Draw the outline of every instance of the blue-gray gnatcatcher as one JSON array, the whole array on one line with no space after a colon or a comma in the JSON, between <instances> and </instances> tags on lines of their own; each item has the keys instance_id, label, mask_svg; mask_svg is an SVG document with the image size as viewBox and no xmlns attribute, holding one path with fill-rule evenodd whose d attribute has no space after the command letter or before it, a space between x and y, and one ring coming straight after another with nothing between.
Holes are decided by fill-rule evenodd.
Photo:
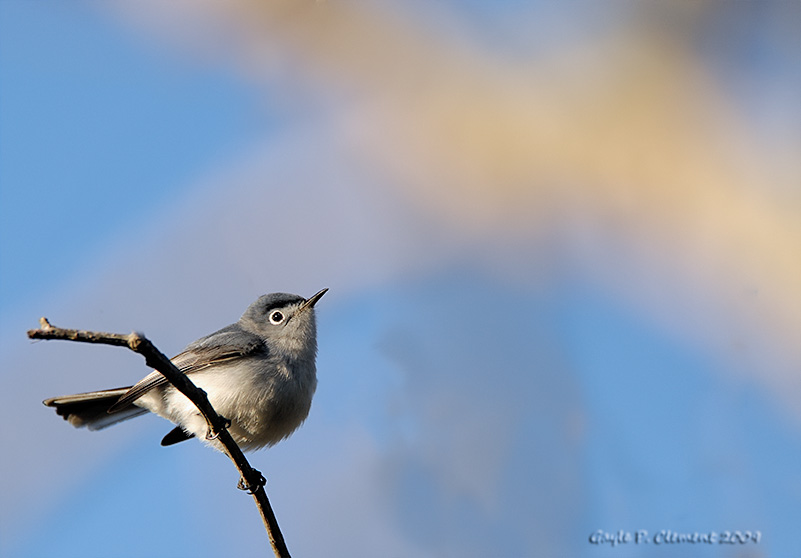
<instances>
[{"instance_id":1,"label":"blue-gray gnatcatcher","mask_svg":"<svg viewBox=\"0 0 801 558\"><path fill-rule=\"evenodd\" d=\"M273 445L292 434L308 415L317 383L315 358L317 350L314 305L329 289L324 289L308 299L292 294L276 293L262 296L247 309L239 321L190 344L171 361L188 376L195 385L206 391L209 401L219 415L231 421L230 434L244 451ZM205 420L194 405L155 370L134 386L47 399L44 404L52 407L74 426L97 430L150 411L179 425L163 438L162 445L167 446L195 437L206 441L208 428Z\"/></svg>"}]
</instances>

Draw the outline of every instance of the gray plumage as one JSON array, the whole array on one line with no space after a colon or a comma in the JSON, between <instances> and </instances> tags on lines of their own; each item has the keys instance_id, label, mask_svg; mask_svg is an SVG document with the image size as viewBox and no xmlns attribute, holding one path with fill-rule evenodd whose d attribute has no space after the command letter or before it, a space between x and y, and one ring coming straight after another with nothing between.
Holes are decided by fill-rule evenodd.
<instances>
[{"instance_id":1,"label":"gray plumage","mask_svg":"<svg viewBox=\"0 0 801 558\"><path fill-rule=\"evenodd\" d=\"M307 417L316 387L316 325L314 305L328 289L324 289L308 299L285 293L264 295L251 305L237 322L190 344L171 360L199 387L205 390L214 409L231 422L230 433L244 451L272 445L292 434ZM170 445L195 436L206 442L207 424L197 409L185 396L173 388L159 372L154 371L133 386L48 399L43 402L75 426L98 430L150 411L179 425L164 437L161 445Z\"/></svg>"}]
</instances>

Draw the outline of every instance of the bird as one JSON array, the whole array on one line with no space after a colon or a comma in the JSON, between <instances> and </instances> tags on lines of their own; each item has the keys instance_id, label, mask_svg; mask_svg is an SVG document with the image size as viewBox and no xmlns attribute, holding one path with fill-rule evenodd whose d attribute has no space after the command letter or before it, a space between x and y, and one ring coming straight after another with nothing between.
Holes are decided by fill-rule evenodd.
<instances>
[{"instance_id":1,"label":"bird","mask_svg":"<svg viewBox=\"0 0 801 558\"><path fill-rule=\"evenodd\" d=\"M316 366L317 344L315 304L328 291L326 287L308 299L293 294L277 293L263 295L248 307L238 321L193 342L171 360L198 387L205 391L212 406L219 415L230 422L229 433L244 452L271 446L290 436L307 418L317 383ZM193 403L171 385L161 373L154 371L132 386L52 398L42 401L74 426L98 430L150 412L177 424L161 441L161 446L169 446L195 437L223 452L220 442L209 436L207 423Z\"/></svg>"}]
</instances>

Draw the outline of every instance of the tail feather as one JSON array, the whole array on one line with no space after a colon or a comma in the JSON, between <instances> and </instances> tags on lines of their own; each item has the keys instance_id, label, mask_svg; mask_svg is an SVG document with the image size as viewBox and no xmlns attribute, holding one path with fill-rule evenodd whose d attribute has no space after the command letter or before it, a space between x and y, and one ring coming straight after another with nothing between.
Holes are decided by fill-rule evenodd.
<instances>
[{"instance_id":1,"label":"tail feather","mask_svg":"<svg viewBox=\"0 0 801 558\"><path fill-rule=\"evenodd\" d=\"M194 437L194 434L190 434L185 432L180 426L177 426L166 435L165 435L161 442L161 446L168 446L176 444L190 439Z\"/></svg>"},{"instance_id":2,"label":"tail feather","mask_svg":"<svg viewBox=\"0 0 801 558\"><path fill-rule=\"evenodd\" d=\"M46 406L54 407L58 415L62 416L75 427L86 427L90 430L99 430L128 419L147 413L147 410L131 405L116 409L110 414L109 410L130 387L121 388L52 398L42 401Z\"/></svg>"}]
</instances>

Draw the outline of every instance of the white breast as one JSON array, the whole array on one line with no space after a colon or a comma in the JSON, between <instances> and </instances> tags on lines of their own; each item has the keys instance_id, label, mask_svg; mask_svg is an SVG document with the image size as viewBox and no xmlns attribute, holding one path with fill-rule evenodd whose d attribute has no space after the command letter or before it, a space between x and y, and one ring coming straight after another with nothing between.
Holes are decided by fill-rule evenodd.
<instances>
[{"instance_id":1,"label":"white breast","mask_svg":"<svg viewBox=\"0 0 801 558\"><path fill-rule=\"evenodd\" d=\"M252 450L272 445L292 434L302 423L308 415L316 385L315 363L313 359L297 361L290 367L261 359L247 359L231 365L222 365L192 373L190 377L195 384L206 392L212 405L218 414L231 421L230 433L243 450ZM197 408L182 394L170 386L163 386L144 395L134 403L175 423L201 440L206 441L207 425ZM208 442L214 446L218 443Z\"/></svg>"}]
</instances>

